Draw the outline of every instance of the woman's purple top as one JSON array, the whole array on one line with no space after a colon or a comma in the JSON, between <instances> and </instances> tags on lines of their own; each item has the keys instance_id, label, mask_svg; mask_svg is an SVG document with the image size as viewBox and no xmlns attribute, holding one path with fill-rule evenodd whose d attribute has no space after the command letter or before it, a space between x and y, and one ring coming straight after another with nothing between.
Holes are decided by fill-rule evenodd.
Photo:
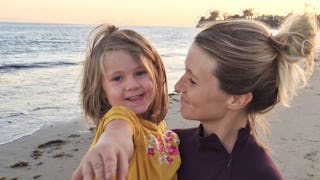
<instances>
[{"instance_id":1,"label":"woman's purple top","mask_svg":"<svg viewBox=\"0 0 320 180\"><path fill-rule=\"evenodd\" d=\"M181 141L179 148L181 155L182 164L178 172L178 179L181 180L282 180L281 175L269 156L264 149L259 146L254 138L251 134L249 125L245 128L240 129L237 140L231 154L228 153L216 135L212 134L207 137L203 137L203 128L201 124L198 128L182 129L173 130L179 135Z\"/></svg>"}]
</instances>

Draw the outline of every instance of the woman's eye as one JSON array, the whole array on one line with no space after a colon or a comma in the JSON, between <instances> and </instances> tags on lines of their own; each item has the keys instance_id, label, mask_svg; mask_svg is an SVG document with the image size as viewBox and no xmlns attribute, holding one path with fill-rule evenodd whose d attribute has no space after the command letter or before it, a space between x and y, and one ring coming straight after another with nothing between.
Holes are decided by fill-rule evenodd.
<instances>
[{"instance_id":1,"label":"woman's eye","mask_svg":"<svg viewBox=\"0 0 320 180\"><path fill-rule=\"evenodd\" d=\"M137 72L136 73L137 76L142 76L146 74L146 71L142 70Z\"/></svg>"},{"instance_id":2,"label":"woman's eye","mask_svg":"<svg viewBox=\"0 0 320 180\"><path fill-rule=\"evenodd\" d=\"M191 78L189 78L189 82L194 85L197 83Z\"/></svg>"}]
</instances>

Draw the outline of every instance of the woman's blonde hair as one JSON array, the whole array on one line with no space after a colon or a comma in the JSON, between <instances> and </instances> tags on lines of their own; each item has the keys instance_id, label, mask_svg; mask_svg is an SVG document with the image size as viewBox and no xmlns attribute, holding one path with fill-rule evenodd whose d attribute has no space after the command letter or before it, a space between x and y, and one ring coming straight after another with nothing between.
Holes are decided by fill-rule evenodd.
<instances>
[{"instance_id":1,"label":"woman's blonde hair","mask_svg":"<svg viewBox=\"0 0 320 180\"><path fill-rule=\"evenodd\" d=\"M252 101L248 104L247 109L248 116L253 134L257 137L255 123L256 125L257 115L262 114L271 110L278 103L289 106L291 98L296 94L298 88L303 87L312 73L314 60L313 56L316 44L316 36L318 28L315 17L309 14L295 15L287 18L276 35L272 34L268 27L260 22L252 20L240 20L226 21L215 24L199 33L195 38L195 43L203 49L216 60L217 67L211 71L219 79L220 88L224 91L230 94L239 95L250 92L254 95ZM305 67L301 67L300 60L305 62Z\"/></svg>"},{"instance_id":2,"label":"woman's blonde hair","mask_svg":"<svg viewBox=\"0 0 320 180\"><path fill-rule=\"evenodd\" d=\"M164 119L166 115L168 106L168 98L166 74L163 62L156 50L143 36L132 30L124 29L120 30L116 26L103 24L97 27L91 32L89 36L86 55L83 68L83 75L81 91L81 99L85 117L91 119L96 125L103 116L111 107L106 97L102 88L102 80L104 72L103 63L104 55L107 51L120 50L126 51L131 55L133 59L141 61L145 67L155 87L155 97L147 112L143 116L142 118L158 123Z\"/></svg>"}]
</instances>

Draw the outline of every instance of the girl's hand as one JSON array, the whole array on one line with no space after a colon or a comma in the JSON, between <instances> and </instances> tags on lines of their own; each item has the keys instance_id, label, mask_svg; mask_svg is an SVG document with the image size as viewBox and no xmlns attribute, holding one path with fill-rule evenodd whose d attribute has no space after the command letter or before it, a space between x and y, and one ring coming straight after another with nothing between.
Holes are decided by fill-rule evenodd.
<instances>
[{"instance_id":1,"label":"girl's hand","mask_svg":"<svg viewBox=\"0 0 320 180\"><path fill-rule=\"evenodd\" d=\"M110 180L117 175L117 179L125 179L128 171L129 161L131 158L134 150L132 138L132 134L133 134L131 126L127 122L120 120L113 120L106 126L104 132L100 137L96 145L89 150L85 155L81 161L79 166L74 172L72 176L72 180Z\"/></svg>"}]
</instances>

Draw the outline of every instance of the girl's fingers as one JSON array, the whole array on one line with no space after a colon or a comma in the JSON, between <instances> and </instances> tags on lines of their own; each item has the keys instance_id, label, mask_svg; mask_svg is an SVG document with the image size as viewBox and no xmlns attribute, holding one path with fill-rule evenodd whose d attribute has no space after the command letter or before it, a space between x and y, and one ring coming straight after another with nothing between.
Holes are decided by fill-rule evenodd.
<instances>
[{"instance_id":1,"label":"girl's fingers","mask_svg":"<svg viewBox=\"0 0 320 180\"><path fill-rule=\"evenodd\" d=\"M105 179L104 165L102 159L102 157L100 156L96 159L94 159L96 160L92 162L91 166L93 170L94 174L95 180L105 180L106 178Z\"/></svg>"},{"instance_id":2,"label":"girl's fingers","mask_svg":"<svg viewBox=\"0 0 320 180\"><path fill-rule=\"evenodd\" d=\"M105 177L107 180L112 179L112 177L116 175L117 165L117 159L116 155L114 151L109 151L107 154L106 151L102 157L104 166Z\"/></svg>"},{"instance_id":3,"label":"girl's fingers","mask_svg":"<svg viewBox=\"0 0 320 180\"><path fill-rule=\"evenodd\" d=\"M85 163L82 164L83 179L86 180L94 180L95 176L95 172L93 170L92 164L89 162Z\"/></svg>"},{"instance_id":4,"label":"girl's fingers","mask_svg":"<svg viewBox=\"0 0 320 180\"><path fill-rule=\"evenodd\" d=\"M78 167L74 172L72 175L71 180L82 180L83 178L82 170L81 166L78 166Z\"/></svg>"},{"instance_id":5,"label":"girl's fingers","mask_svg":"<svg viewBox=\"0 0 320 180\"><path fill-rule=\"evenodd\" d=\"M127 176L129 163L128 158L125 153L120 152L118 153L118 157L117 174L118 180L125 180L126 176Z\"/></svg>"}]
</instances>

